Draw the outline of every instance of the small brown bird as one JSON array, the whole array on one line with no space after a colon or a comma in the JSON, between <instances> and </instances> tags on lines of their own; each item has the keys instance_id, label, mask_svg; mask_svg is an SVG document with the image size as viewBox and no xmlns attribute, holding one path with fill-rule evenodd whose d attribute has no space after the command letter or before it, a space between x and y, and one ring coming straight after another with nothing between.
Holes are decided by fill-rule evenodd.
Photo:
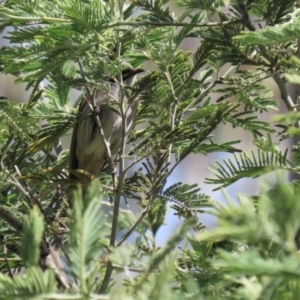
<instances>
[{"instance_id":1,"label":"small brown bird","mask_svg":"<svg viewBox=\"0 0 300 300\"><path fill-rule=\"evenodd\" d=\"M90 95L85 95L80 105L79 110L81 113L79 121L75 126L73 132L70 151L70 179L76 179L74 170L80 169L88 172L94 176L98 175L106 161L107 155L104 143L99 133L99 128L94 117L93 112L98 114L105 138L108 142L110 146L111 155L116 155L120 148L121 144L123 128L121 115L109 105L111 101L120 99L120 84L114 80L106 81L109 86L108 94L96 89L94 96L94 102L96 109L91 106L92 100ZM127 121L126 128L126 134L130 129L137 111L138 101L133 101L126 110L126 117ZM126 69L122 74L123 83L129 86L133 84L137 74L145 71L141 69Z\"/></svg>"}]
</instances>

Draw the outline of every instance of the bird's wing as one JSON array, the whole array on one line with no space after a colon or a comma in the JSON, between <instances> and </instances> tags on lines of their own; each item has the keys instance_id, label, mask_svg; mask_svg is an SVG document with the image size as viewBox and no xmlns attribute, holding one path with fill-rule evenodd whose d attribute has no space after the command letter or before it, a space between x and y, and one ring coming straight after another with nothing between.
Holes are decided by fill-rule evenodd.
<instances>
[{"instance_id":1,"label":"bird's wing","mask_svg":"<svg viewBox=\"0 0 300 300\"><path fill-rule=\"evenodd\" d=\"M72 171L73 169L73 171L79 168L79 163L76 154L76 149L77 135L79 123L79 120L77 120L74 126L72 136L70 147L69 158L69 178L72 179L78 179ZM86 101L87 101L85 95L81 100L78 111L81 113L85 105Z\"/></svg>"}]
</instances>

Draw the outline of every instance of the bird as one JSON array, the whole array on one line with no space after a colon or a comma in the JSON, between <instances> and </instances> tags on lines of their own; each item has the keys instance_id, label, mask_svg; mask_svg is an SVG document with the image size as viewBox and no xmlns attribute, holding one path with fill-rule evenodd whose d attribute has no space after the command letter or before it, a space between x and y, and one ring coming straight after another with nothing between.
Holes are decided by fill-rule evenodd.
<instances>
[{"instance_id":1,"label":"bird","mask_svg":"<svg viewBox=\"0 0 300 300\"><path fill-rule=\"evenodd\" d=\"M120 149L123 132L123 125L122 118L117 110L112 107L113 100L120 100L121 84L114 79L110 79L102 82L108 85L108 94L99 89L95 89L94 94L88 93L83 97L79 106L80 115L79 120L75 125L73 131L70 149L69 174L70 179L80 179L79 173L75 170L83 170L96 178L107 160L107 155L105 146L99 132L99 127L95 119L95 113L99 116L101 126L106 140L110 147L111 156L116 155ZM124 85L131 86L134 82L137 74L145 71L141 69L126 68L122 73L122 80ZM138 106L138 101L135 101L126 108L126 134L129 132L136 114ZM96 107L91 106L93 102ZM92 99L94 96L94 102Z\"/></svg>"}]
</instances>

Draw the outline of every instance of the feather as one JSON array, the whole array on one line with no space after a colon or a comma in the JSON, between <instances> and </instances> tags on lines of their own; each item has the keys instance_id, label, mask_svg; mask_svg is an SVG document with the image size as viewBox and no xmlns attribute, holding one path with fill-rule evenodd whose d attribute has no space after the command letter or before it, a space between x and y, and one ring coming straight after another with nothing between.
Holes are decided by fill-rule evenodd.
<instances>
[{"instance_id":1,"label":"feather","mask_svg":"<svg viewBox=\"0 0 300 300\"><path fill-rule=\"evenodd\" d=\"M79 110L80 114L79 121L75 124L72 136L70 152L70 159L69 163L70 171L70 179L81 179L79 173L83 173L88 172L88 174L96 177L103 167L106 161L106 152L105 147L99 135L99 129L94 119L93 115L94 111L89 100L90 95L86 94L79 106ZM106 139L109 143L112 156L116 155L120 148L123 130L121 117L117 111L110 106L112 99L119 99L120 95L120 85L114 80L108 80L109 90L108 94L98 90L95 91L95 103L99 109L99 116L102 128ZM122 72L123 83L127 85L132 85L137 74L144 71L140 69L128 69ZM126 132L130 131L138 106L138 101L134 101L127 110L127 117Z\"/></svg>"}]
</instances>

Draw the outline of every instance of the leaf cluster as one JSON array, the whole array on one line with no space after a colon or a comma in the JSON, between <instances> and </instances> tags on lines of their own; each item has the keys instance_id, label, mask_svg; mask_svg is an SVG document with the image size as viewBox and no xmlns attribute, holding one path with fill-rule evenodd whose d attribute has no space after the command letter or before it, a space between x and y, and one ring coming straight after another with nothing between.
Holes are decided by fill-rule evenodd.
<instances>
[{"instance_id":1,"label":"leaf cluster","mask_svg":"<svg viewBox=\"0 0 300 300\"><path fill-rule=\"evenodd\" d=\"M171 4L181 9L181 13L174 15L167 0L102 1L96 0L20 0L8 0L0 4L0 31L6 29L4 36L11 45L0 49L0 73L14 75L17 82L25 82L30 95L27 104L15 104L15 99L0 99L0 252L4 254L0 261L0 299L169 299L299 299L297 248L299 244L299 225L298 182L286 184L279 180L279 185L269 192L263 189L258 197L241 196L236 204L229 199L227 205L216 204L195 184L176 182L168 187L168 180L181 162L190 155L208 155L217 151L232 154L231 158L211 165L212 177L205 182L225 187L245 178L254 178L278 169L299 174L299 144L294 145L291 159L287 150L280 150L280 141L299 135L298 103L287 92L286 79L299 84L299 60L290 56L298 54L298 1L290 0L263 1L259 0L180 0ZM124 137L127 144L116 159L120 166L116 173L107 168L102 170L83 201L82 193L68 177L69 151L61 147L61 140L68 136L80 117L78 110L79 102L97 89L108 94L107 81L113 79L121 88L121 99L112 105L126 123L124 111L139 102L138 110L128 137ZM279 104L263 81L271 78L278 85L283 101L291 113L275 118L273 123L262 121L260 116L278 108ZM165 222L169 207L182 223L161 248L157 246L157 237ZM249 154L241 148L234 134L237 127L249 132L257 149ZM145 69L132 86L125 86L120 75L128 66ZM209 232L199 220L200 215L207 212L217 216L218 226ZM214 136L226 123L234 132L218 142ZM182 48L186 41L193 41L197 48L193 53ZM137 205L139 212L138 216L120 205L123 200L128 206ZM126 279L116 284L113 275L122 274ZM278 143L270 135L278 129ZM53 262L55 252L63 263ZM69 100L74 93L77 98L74 103ZM105 209L114 204L112 214ZM25 267L24 276L18 271Z\"/></svg>"}]
</instances>

